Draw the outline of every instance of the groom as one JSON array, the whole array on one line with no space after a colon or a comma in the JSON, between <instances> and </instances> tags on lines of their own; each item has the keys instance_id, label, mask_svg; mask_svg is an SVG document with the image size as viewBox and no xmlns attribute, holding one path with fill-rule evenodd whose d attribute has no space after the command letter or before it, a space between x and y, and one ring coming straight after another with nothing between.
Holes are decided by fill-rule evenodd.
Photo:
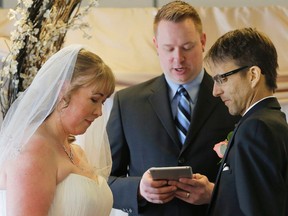
<instances>
[{"instance_id":1,"label":"groom","mask_svg":"<svg viewBox=\"0 0 288 216\"><path fill-rule=\"evenodd\" d=\"M219 171L208 211L208 216L238 216L271 215L284 216L288 215L288 128L285 115L280 109L281 108L277 100L273 95L277 86L276 82L278 65L276 49L270 39L264 34L252 28L244 28L229 32L218 39L208 52L205 58L208 62L213 75L214 82L213 95L221 98L229 110L230 114L242 116L229 143ZM200 181L190 180L189 185L206 184L209 189L211 185L204 176L199 176ZM180 183L171 182L181 188ZM211 194L211 189L206 195Z\"/></svg>"}]
</instances>

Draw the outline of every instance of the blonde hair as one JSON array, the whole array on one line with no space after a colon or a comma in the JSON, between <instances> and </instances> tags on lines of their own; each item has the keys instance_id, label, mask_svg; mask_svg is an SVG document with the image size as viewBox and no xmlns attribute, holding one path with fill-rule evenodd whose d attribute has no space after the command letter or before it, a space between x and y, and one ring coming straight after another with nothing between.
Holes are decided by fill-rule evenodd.
<instances>
[{"instance_id":1,"label":"blonde hair","mask_svg":"<svg viewBox=\"0 0 288 216\"><path fill-rule=\"evenodd\" d=\"M68 106L70 100L71 94L80 88L86 86L95 85L95 90L102 90L104 94L108 97L114 92L115 88L115 78L113 73L109 66L107 66L99 56L91 52L84 49L81 49L78 54L74 70L69 89L66 92L64 97Z\"/></svg>"}]
</instances>

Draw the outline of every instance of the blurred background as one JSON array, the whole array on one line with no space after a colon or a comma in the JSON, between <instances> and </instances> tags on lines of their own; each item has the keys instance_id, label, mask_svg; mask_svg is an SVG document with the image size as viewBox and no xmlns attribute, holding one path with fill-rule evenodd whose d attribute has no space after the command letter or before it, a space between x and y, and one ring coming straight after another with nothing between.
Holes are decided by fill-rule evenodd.
<instances>
[{"instance_id":1,"label":"blurred background","mask_svg":"<svg viewBox=\"0 0 288 216\"><path fill-rule=\"evenodd\" d=\"M231 0L188 0L185 2L188 2L195 6L217 6L221 7L225 6L229 7L248 6L255 6L278 5L284 5L288 6L288 1L286 0ZM99 0L100 5L98 6L101 7L123 7L127 8L136 7L159 7L168 2L171 2L168 0ZM16 6L18 0L0 0L0 7L7 8L12 8ZM82 2L87 5L88 0L86 0Z\"/></svg>"}]
</instances>

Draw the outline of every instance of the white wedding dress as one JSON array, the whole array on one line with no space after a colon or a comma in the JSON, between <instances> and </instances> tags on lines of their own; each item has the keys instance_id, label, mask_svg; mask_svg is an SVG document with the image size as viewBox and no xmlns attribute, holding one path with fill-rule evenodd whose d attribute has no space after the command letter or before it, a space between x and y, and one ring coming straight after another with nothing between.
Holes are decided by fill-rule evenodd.
<instances>
[{"instance_id":1,"label":"white wedding dress","mask_svg":"<svg viewBox=\"0 0 288 216\"><path fill-rule=\"evenodd\" d=\"M112 193L106 181L102 176L98 176L98 183L87 177L75 174L70 174L61 182L57 186L56 193L48 215L49 216L109 216L112 206L113 202L113 198ZM6 216L6 190L0 190L0 216Z\"/></svg>"}]
</instances>

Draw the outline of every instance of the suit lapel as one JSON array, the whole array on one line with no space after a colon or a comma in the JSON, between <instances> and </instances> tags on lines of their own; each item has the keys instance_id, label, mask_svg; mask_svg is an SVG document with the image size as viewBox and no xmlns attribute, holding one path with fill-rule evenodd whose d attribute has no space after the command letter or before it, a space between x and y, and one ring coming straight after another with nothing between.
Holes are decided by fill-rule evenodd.
<instances>
[{"instance_id":1,"label":"suit lapel","mask_svg":"<svg viewBox=\"0 0 288 216\"><path fill-rule=\"evenodd\" d=\"M158 117L163 126L171 138L177 146L181 145L176 130L172 114L170 102L168 95L168 90L166 82L166 81L163 74L155 81L153 86L151 88L151 94L148 98L149 101L151 105Z\"/></svg>"},{"instance_id":2,"label":"suit lapel","mask_svg":"<svg viewBox=\"0 0 288 216\"><path fill-rule=\"evenodd\" d=\"M218 190L219 184L218 184L220 177L221 176L223 167L226 162L226 159L229 151L230 151L232 144L233 146L234 140L234 136L236 133L240 124L241 119L238 124L236 126L233 132L233 134L230 140L229 139L228 147L224 155L220 166L218 172L214 186L214 187L210 203L207 210L208 214L206 215L209 215L214 202L216 198L215 196L216 196Z\"/></svg>"},{"instance_id":3,"label":"suit lapel","mask_svg":"<svg viewBox=\"0 0 288 216\"><path fill-rule=\"evenodd\" d=\"M192 119L190 127L185 144L184 145L184 149L188 146L190 146L186 143L191 143L192 141L201 129L203 125L207 120L217 104L221 102L219 98L215 98L212 94L213 86L213 80L205 71L203 79L200 86L198 97L198 99L194 110ZM205 107L205 109L202 108Z\"/></svg>"}]
</instances>

